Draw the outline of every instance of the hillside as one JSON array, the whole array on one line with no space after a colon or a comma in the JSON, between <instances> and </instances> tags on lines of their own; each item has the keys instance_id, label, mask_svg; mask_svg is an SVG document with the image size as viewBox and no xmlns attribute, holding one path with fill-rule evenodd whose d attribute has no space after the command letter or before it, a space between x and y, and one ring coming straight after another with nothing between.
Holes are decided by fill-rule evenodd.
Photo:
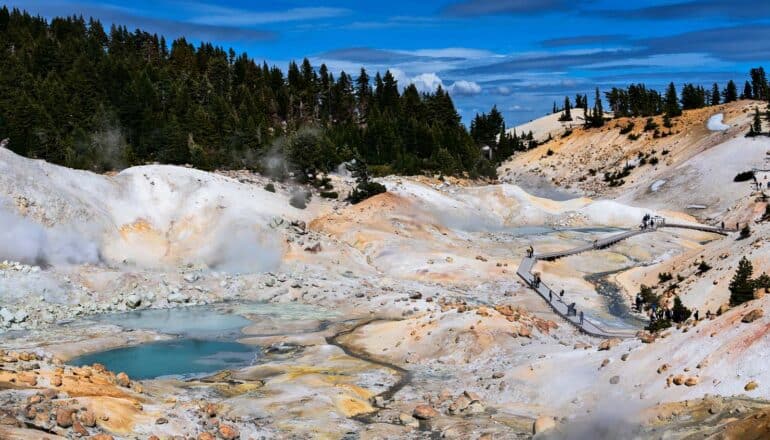
<instances>
[{"instance_id":1,"label":"hillside","mask_svg":"<svg viewBox=\"0 0 770 440\"><path fill-rule=\"evenodd\" d=\"M536 178L562 191L593 197L608 197L644 207L668 209L687 212L703 220L719 218L749 194L746 185L732 184L733 177L740 172L764 167L766 154L770 147L770 138L764 137L749 139L744 137L750 123L754 106L764 106L757 101L738 101L733 103L683 112L683 116L674 119L670 130L663 127L663 117L655 117L659 135L655 136L655 130L645 130L646 118L622 118L610 120L604 127L597 129L575 128L569 136L557 138L534 149L515 155L499 167L498 172L502 181L526 186ZM709 119L716 114L722 114L724 122L729 128L723 131L710 130L707 126ZM627 176L616 180L616 187L604 178L606 173L621 173L627 165L633 167ZM634 125L628 134L621 134L621 130L630 124ZM726 220L737 221L741 219L730 213ZM550 117L545 117L542 124L547 123Z\"/></svg>"}]
</instances>

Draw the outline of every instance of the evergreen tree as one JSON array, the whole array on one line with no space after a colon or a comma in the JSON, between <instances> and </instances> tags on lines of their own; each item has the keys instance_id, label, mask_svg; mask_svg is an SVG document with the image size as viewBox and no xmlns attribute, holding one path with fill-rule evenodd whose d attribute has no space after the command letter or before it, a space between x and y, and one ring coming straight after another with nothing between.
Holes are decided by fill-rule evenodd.
<instances>
[{"instance_id":1,"label":"evergreen tree","mask_svg":"<svg viewBox=\"0 0 770 440\"><path fill-rule=\"evenodd\" d=\"M717 83L714 83L712 87L711 96L709 104L713 106L721 104L720 103L720 92L719 87Z\"/></svg>"},{"instance_id":2,"label":"evergreen tree","mask_svg":"<svg viewBox=\"0 0 770 440\"><path fill-rule=\"evenodd\" d=\"M668 86L666 92L663 105L663 109L665 113L671 117L675 117L680 116L682 112L680 107L676 89L672 81Z\"/></svg>"},{"instance_id":3,"label":"evergreen tree","mask_svg":"<svg viewBox=\"0 0 770 440\"><path fill-rule=\"evenodd\" d=\"M754 113L752 125L751 124L749 135L752 136L756 136L762 133L762 123L760 115L759 108L755 106L755 111Z\"/></svg>"},{"instance_id":4,"label":"evergreen tree","mask_svg":"<svg viewBox=\"0 0 770 440\"><path fill-rule=\"evenodd\" d=\"M744 86L744 90L742 94L740 95L740 99L753 99L751 82L747 81L746 81Z\"/></svg>"},{"instance_id":5,"label":"evergreen tree","mask_svg":"<svg viewBox=\"0 0 770 440\"><path fill-rule=\"evenodd\" d=\"M757 68L752 68L750 71L752 94L753 99L760 100L768 100L770 96L768 96L768 83L766 75L762 66Z\"/></svg>"},{"instance_id":6,"label":"evergreen tree","mask_svg":"<svg viewBox=\"0 0 770 440\"><path fill-rule=\"evenodd\" d=\"M740 261L737 269L729 285L729 289L731 293L730 298L730 306L736 306L753 299L754 285L752 279L753 267L750 261L744 256Z\"/></svg>"},{"instance_id":7,"label":"evergreen tree","mask_svg":"<svg viewBox=\"0 0 770 440\"><path fill-rule=\"evenodd\" d=\"M737 87L734 81L730 80L727 84L723 93L723 102L728 103L736 101L738 98Z\"/></svg>"},{"instance_id":8,"label":"evergreen tree","mask_svg":"<svg viewBox=\"0 0 770 440\"><path fill-rule=\"evenodd\" d=\"M600 92L598 86L595 90L595 95L594 106L592 110L586 119L586 126L596 128L600 127L604 125L604 117L603 106Z\"/></svg>"},{"instance_id":9,"label":"evergreen tree","mask_svg":"<svg viewBox=\"0 0 770 440\"><path fill-rule=\"evenodd\" d=\"M688 308L684 306L681 300L678 295L674 297L674 304L672 308L672 320L677 323L681 323L686 321L690 317L692 313Z\"/></svg>"},{"instance_id":10,"label":"evergreen tree","mask_svg":"<svg viewBox=\"0 0 770 440\"><path fill-rule=\"evenodd\" d=\"M564 102L564 110L562 115L560 116L559 121L572 121L571 110L571 105L570 100L568 96L566 96Z\"/></svg>"}]
</instances>

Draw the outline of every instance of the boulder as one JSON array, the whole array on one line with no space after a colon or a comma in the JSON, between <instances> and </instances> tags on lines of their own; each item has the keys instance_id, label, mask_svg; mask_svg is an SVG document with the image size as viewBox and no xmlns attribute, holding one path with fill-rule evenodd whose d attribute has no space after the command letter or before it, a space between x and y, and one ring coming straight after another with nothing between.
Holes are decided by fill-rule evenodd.
<instances>
[{"instance_id":1,"label":"boulder","mask_svg":"<svg viewBox=\"0 0 770 440\"><path fill-rule=\"evenodd\" d=\"M126 296L125 302L126 306L133 309L138 307L141 305L142 299L137 295L132 294L127 297Z\"/></svg>"},{"instance_id":2,"label":"boulder","mask_svg":"<svg viewBox=\"0 0 770 440\"><path fill-rule=\"evenodd\" d=\"M61 408L56 411L55 420L56 418L56 424L60 427L64 428L68 428L72 426L74 421L73 416L74 410L65 408Z\"/></svg>"},{"instance_id":3,"label":"boulder","mask_svg":"<svg viewBox=\"0 0 770 440\"><path fill-rule=\"evenodd\" d=\"M89 427L94 427L96 424L96 419L95 415L92 411L86 410L78 415L79 420L84 426Z\"/></svg>"},{"instance_id":4,"label":"boulder","mask_svg":"<svg viewBox=\"0 0 770 440\"><path fill-rule=\"evenodd\" d=\"M689 377L685 380L684 385L689 387L697 385L699 382L699 377L695 376L690 376L692 377Z\"/></svg>"},{"instance_id":5,"label":"boulder","mask_svg":"<svg viewBox=\"0 0 770 440\"><path fill-rule=\"evenodd\" d=\"M116 382L119 386L125 387L129 387L130 383L130 379L126 373L125 372L121 372L117 374L115 378Z\"/></svg>"},{"instance_id":6,"label":"boulder","mask_svg":"<svg viewBox=\"0 0 770 440\"><path fill-rule=\"evenodd\" d=\"M748 391L752 391L758 388L758 384L757 382L752 380L753 381L749 381L744 387L744 390L748 392Z\"/></svg>"},{"instance_id":7,"label":"boulder","mask_svg":"<svg viewBox=\"0 0 770 440\"><path fill-rule=\"evenodd\" d=\"M89 437L89 440L114 440L113 436L110 435L105 433L99 433Z\"/></svg>"},{"instance_id":8,"label":"boulder","mask_svg":"<svg viewBox=\"0 0 770 440\"><path fill-rule=\"evenodd\" d=\"M221 437L225 440L234 440L239 438L240 434L238 430L234 427L230 425L224 424L220 424L218 430Z\"/></svg>"},{"instance_id":9,"label":"boulder","mask_svg":"<svg viewBox=\"0 0 770 440\"><path fill-rule=\"evenodd\" d=\"M621 341L619 338L609 338L611 339L606 339L600 343L598 347L598 351L604 351L609 350L614 347L618 345Z\"/></svg>"},{"instance_id":10,"label":"boulder","mask_svg":"<svg viewBox=\"0 0 770 440\"><path fill-rule=\"evenodd\" d=\"M408 426L414 428L420 427L419 426L419 422L413 417L409 415L404 413L400 413L398 417L400 425Z\"/></svg>"},{"instance_id":11,"label":"boulder","mask_svg":"<svg viewBox=\"0 0 770 440\"><path fill-rule=\"evenodd\" d=\"M764 316L763 310L761 309L754 309L749 312L743 316L741 321L744 323L751 323L760 318Z\"/></svg>"},{"instance_id":12,"label":"boulder","mask_svg":"<svg viewBox=\"0 0 770 440\"><path fill-rule=\"evenodd\" d=\"M185 303L189 302L190 299L188 295L178 292L173 292L167 296L167 301L173 303Z\"/></svg>"},{"instance_id":13,"label":"boulder","mask_svg":"<svg viewBox=\"0 0 770 440\"><path fill-rule=\"evenodd\" d=\"M533 434L538 434L555 428L556 423L554 418L549 416L539 416L535 421L533 425Z\"/></svg>"},{"instance_id":14,"label":"boulder","mask_svg":"<svg viewBox=\"0 0 770 440\"><path fill-rule=\"evenodd\" d=\"M620 380L620 376L616 375L610 378L609 383L614 385L618 384Z\"/></svg>"},{"instance_id":15,"label":"boulder","mask_svg":"<svg viewBox=\"0 0 770 440\"><path fill-rule=\"evenodd\" d=\"M413 417L422 420L426 420L437 417L439 414L437 410L430 406L425 404L420 404L415 407L413 411Z\"/></svg>"},{"instance_id":16,"label":"boulder","mask_svg":"<svg viewBox=\"0 0 770 440\"><path fill-rule=\"evenodd\" d=\"M72 428L73 432L79 437L84 437L88 435L89 433L87 429L77 420L76 419L73 423Z\"/></svg>"},{"instance_id":17,"label":"boulder","mask_svg":"<svg viewBox=\"0 0 770 440\"><path fill-rule=\"evenodd\" d=\"M683 375L680 374L673 376L672 380L673 384L679 386L679 385L683 385L686 379L687 378Z\"/></svg>"},{"instance_id":18,"label":"boulder","mask_svg":"<svg viewBox=\"0 0 770 440\"><path fill-rule=\"evenodd\" d=\"M207 432L202 432L204 433L200 433L197 437L197 440L215 440L215 436Z\"/></svg>"},{"instance_id":19,"label":"boulder","mask_svg":"<svg viewBox=\"0 0 770 440\"><path fill-rule=\"evenodd\" d=\"M457 414L463 411L471 404L471 400L467 397L463 395L461 395L452 402L449 407L449 414Z\"/></svg>"}]
</instances>

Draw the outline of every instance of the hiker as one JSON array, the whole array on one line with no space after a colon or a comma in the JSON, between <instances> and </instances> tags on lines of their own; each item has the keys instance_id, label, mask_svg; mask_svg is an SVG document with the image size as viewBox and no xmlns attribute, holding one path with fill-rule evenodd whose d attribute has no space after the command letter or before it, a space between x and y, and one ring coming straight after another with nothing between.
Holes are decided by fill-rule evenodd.
<instances>
[{"instance_id":1,"label":"hiker","mask_svg":"<svg viewBox=\"0 0 770 440\"><path fill-rule=\"evenodd\" d=\"M721 223L721 229L724 230L725 228L725 224L723 220Z\"/></svg>"},{"instance_id":2,"label":"hiker","mask_svg":"<svg viewBox=\"0 0 770 440\"><path fill-rule=\"evenodd\" d=\"M706 313L706 317L707 319L711 319L712 314L709 308Z\"/></svg>"},{"instance_id":3,"label":"hiker","mask_svg":"<svg viewBox=\"0 0 770 440\"><path fill-rule=\"evenodd\" d=\"M533 276L533 281L532 283L535 288L539 287L540 281L540 277L539 273L535 273Z\"/></svg>"},{"instance_id":4,"label":"hiker","mask_svg":"<svg viewBox=\"0 0 770 440\"><path fill-rule=\"evenodd\" d=\"M560 298L563 302L564 293L565 293L564 289L561 289L560 294Z\"/></svg>"},{"instance_id":5,"label":"hiker","mask_svg":"<svg viewBox=\"0 0 770 440\"><path fill-rule=\"evenodd\" d=\"M552 292L549 288L549 303L552 302Z\"/></svg>"},{"instance_id":6,"label":"hiker","mask_svg":"<svg viewBox=\"0 0 770 440\"><path fill-rule=\"evenodd\" d=\"M699 311L696 309L694 313L694 318L696 322L699 321Z\"/></svg>"},{"instance_id":7,"label":"hiker","mask_svg":"<svg viewBox=\"0 0 770 440\"><path fill-rule=\"evenodd\" d=\"M580 324L583 325L584 323L584 313L581 309L580 314Z\"/></svg>"},{"instance_id":8,"label":"hiker","mask_svg":"<svg viewBox=\"0 0 770 440\"><path fill-rule=\"evenodd\" d=\"M531 258L532 258L534 251L533 247L530 245L528 249L527 248L528 257Z\"/></svg>"},{"instance_id":9,"label":"hiker","mask_svg":"<svg viewBox=\"0 0 770 440\"><path fill-rule=\"evenodd\" d=\"M657 322L656 321L656 316L654 311L652 309L649 314L649 318L651 323Z\"/></svg>"},{"instance_id":10,"label":"hiker","mask_svg":"<svg viewBox=\"0 0 770 440\"><path fill-rule=\"evenodd\" d=\"M574 302L570 304L568 309L569 313L568 314L573 316L576 315L576 303Z\"/></svg>"},{"instance_id":11,"label":"hiker","mask_svg":"<svg viewBox=\"0 0 770 440\"><path fill-rule=\"evenodd\" d=\"M668 320L672 320L673 316L673 310L669 308L666 308L664 314L666 319Z\"/></svg>"},{"instance_id":12,"label":"hiker","mask_svg":"<svg viewBox=\"0 0 770 440\"><path fill-rule=\"evenodd\" d=\"M640 293L637 293L635 303L637 312L642 310L643 303L643 299Z\"/></svg>"}]
</instances>

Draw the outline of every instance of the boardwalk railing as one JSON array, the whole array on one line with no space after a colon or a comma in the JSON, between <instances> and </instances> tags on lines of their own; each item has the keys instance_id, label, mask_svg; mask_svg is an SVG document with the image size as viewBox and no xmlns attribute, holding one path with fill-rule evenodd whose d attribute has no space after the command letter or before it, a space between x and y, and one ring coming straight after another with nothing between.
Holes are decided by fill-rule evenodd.
<instances>
[{"instance_id":1,"label":"boardwalk railing","mask_svg":"<svg viewBox=\"0 0 770 440\"><path fill-rule=\"evenodd\" d=\"M523 258L517 270L517 274L524 280L526 284L542 297L556 313L585 333L592 336L608 338L612 337L625 338L635 337L637 330L633 329L607 329L584 317L582 321L577 315L577 310L572 309L572 314L568 304L563 301L559 294L551 289L541 280L535 283L535 277L532 270L538 260L552 260L592 250L605 248L616 243L634 236L655 231L659 228L673 228L688 229L724 235L735 230L725 229L702 225L693 225L661 222L653 227L643 228L624 232L600 239L588 244L567 250L530 255Z\"/></svg>"}]
</instances>

